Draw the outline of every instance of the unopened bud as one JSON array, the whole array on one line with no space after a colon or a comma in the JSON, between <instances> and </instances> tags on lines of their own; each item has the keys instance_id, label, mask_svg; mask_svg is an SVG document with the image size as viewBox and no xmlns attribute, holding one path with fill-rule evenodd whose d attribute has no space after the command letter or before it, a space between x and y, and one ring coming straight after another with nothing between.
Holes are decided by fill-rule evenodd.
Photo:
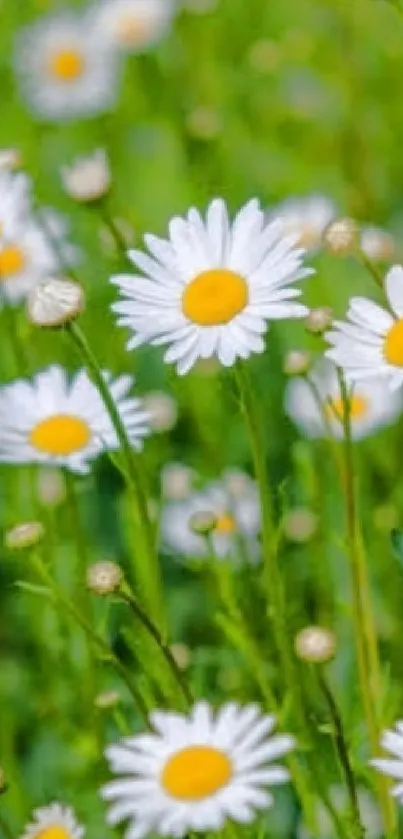
<instances>
[{"instance_id":1,"label":"unopened bud","mask_svg":"<svg viewBox=\"0 0 403 839\"><path fill-rule=\"evenodd\" d=\"M19 150L14 148L10 148L6 149L0 149L0 171L12 171L19 168L22 163L22 158L21 154Z\"/></svg>"},{"instance_id":2,"label":"unopened bud","mask_svg":"<svg viewBox=\"0 0 403 839\"><path fill-rule=\"evenodd\" d=\"M185 670L189 667L191 660L191 654L190 650L188 646L182 643L176 643L171 645L170 650L175 661L178 666L181 670Z\"/></svg>"},{"instance_id":3,"label":"unopened bud","mask_svg":"<svg viewBox=\"0 0 403 839\"><path fill-rule=\"evenodd\" d=\"M33 521L16 525L5 534L5 546L10 550L21 550L32 547L40 543L44 537L45 533L44 525L38 521Z\"/></svg>"},{"instance_id":4,"label":"unopened bud","mask_svg":"<svg viewBox=\"0 0 403 839\"><path fill-rule=\"evenodd\" d=\"M119 565L111 561L106 560L95 563L88 568L86 579L88 588L93 592L101 596L105 596L114 592L118 589L123 581L123 572Z\"/></svg>"},{"instance_id":5,"label":"unopened bud","mask_svg":"<svg viewBox=\"0 0 403 839\"><path fill-rule=\"evenodd\" d=\"M59 470L44 468L39 471L37 482L37 493L39 501L46 507L55 507L62 503L66 497L66 486L63 476Z\"/></svg>"},{"instance_id":6,"label":"unopened bud","mask_svg":"<svg viewBox=\"0 0 403 839\"><path fill-rule=\"evenodd\" d=\"M162 491L165 498L171 500L185 500L192 492L195 474L194 470L189 467L179 463L169 463L162 469Z\"/></svg>"},{"instance_id":7,"label":"unopened bud","mask_svg":"<svg viewBox=\"0 0 403 839\"><path fill-rule=\"evenodd\" d=\"M321 335L331 326L333 318L333 313L331 307L319 307L317 308L311 309L305 320L305 328L310 334Z\"/></svg>"},{"instance_id":8,"label":"unopened bud","mask_svg":"<svg viewBox=\"0 0 403 839\"><path fill-rule=\"evenodd\" d=\"M66 193L75 200L81 203L88 203L96 201L105 196L109 190L111 185L111 175L106 154L102 149L98 149L90 156L77 159L71 166L62 168L62 180Z\"/></svg>"},{"instance_id":9,"label":"unopened bud","mask_svg":"<svg viewBox=\"0 0 403 839\"><path fill-rule=\"evenodd\" d=\"M323 236L324 242L330 252L337 255L346 255L353 252L357 249L359 242L359 233L358 226L355 220L350 218L342 218L336 220L329 225L326 229Z\"/></svg>"},{"instance_id":10,"label":"unopened bud","mask_svg":"<svg viewBox=\"0 0 403 839\"><path fill-rule=\"evenodd\" d=\"M311 540L317 531L318 523L318 518L316 514L308 508L300 507L296 507L285 514L282 524L283 533L288 540L300 544L306 543Z\"/></svg>"},{"instance_id":11,"label":"unopened bud","mask_svg":"<svg viewBox=\"0 0 403 839\"><path fill-rule=\"evenodd\" d=\"M204 106L199 106L188 114L186 122L189 133L200 140L207 141L215 139L222 130L223 123L220 113L212 108Z\"/></svg>"},{"instance_id":12,"label":"unopened bud","mask_svg":"<svg viewBox=\"0 0 403 839\"><path fill-rule=\"evenodd\" d=\"M63 326L74 320L83 310L85 300L83 288L77 283L70 280L57 278L50 278L37 285L28 296L27 311L29 319L34 325L42 327L58 327Z\"/></svg>"},{"instance_id":13,"label":"unopened bud","mask_svg":"<svg viewBox=\"0 0 403 839\"><path fill-rule=\"evenodd\" d=\"M95 697L94 702L95 706L100 709L103 710L109 709L115 707L120 703L120 696L117 690L109 690L101 692Z\"/></svg>"},{"instance_id":14,"label":"unopened bud","mask_svg":"<svg viewBox=\"0 0 403 839\"><path fill-rule=\"evenodd\" d=\"M207 536L212 532L213 532L217 525L217 517L213 512L207 511L202 511L194 513L190 516L188 524L190 528L195 534Z\"/></svg>"},{"instance_id":15,"label":"unopened bud","mask_svg":"<svg viewBox=\"0 0 403 839\"><path fill-rule=\"evenodd\" d=\"M332 631L326 628L318 626L309 626L300 631L295 638L294 645L295 652L298 658L309 663L317 664L329 662L334 656L336 651L336 636Z\"/></svg>"},{"instance_id":16,"label":"unopened bud","mask_svg":"<svg viewBox=\"0 0 403 839\"><path fill-rule=\"evenodd\" d=\"M312 361L311 355L308 351L300 350L291 350L286 356L284 360L283 369L284 373L289 376L296 376L305 375L310 369Z\"/></svg>"},{"instance_id":17,"label":"unopened bud","mask_svg":"<svg viewBox=\"0 0 403 839\"><path fill-rule=\"evenodd\" d=\"M388 261L394 258L396 251L396 245L395 240L391 233L380 228L374 227L365 227L361 233L360 246L361 250L368 259L375 261Z\"/></svg>"}]
</instances>

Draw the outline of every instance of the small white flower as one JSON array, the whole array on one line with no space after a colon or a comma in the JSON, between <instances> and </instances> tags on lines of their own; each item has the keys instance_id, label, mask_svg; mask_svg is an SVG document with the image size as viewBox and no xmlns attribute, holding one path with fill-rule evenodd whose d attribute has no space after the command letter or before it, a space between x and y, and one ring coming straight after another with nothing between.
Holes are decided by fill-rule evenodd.
<instances>
[{"instance_id":1,"label":"small white flower","mask_svg":"<svg viewBox=\"0 0 403 839\"><path fill-rule=\"evenodd\" d=\"M91 116L110 109L116 101L119 77L119 62L117 54L102 37L96 24L94 12L91 8L89 13L80 14L67 11L41 19L19 33L15 57L15 68L20 80L22 94L33 112L44 119L63 120Z\"/></svg>"},{"instance_id":2,"label":"small white flower","mask_svg":"<svg viewBox=\"0 0 403 839\"><path fill-rule=\"evenodd\" d=\"M343 427L344 408L336 368L332 362L322 359L309 373L307 378L294 378L288 382L285 394L285 411L303 434L309 437L324 437L331 433L336 439L342 439L344 434ZM368 382L362 381L355 384L349 395L351 432L354 439L360 439L375 433L378 428L392 423L403 410L403 395L402 390L391 392L385 381L375 381Z\"/></svg>"},{"instance_id":3,"label":"small white flower","mask_svg":"<svg viewBox=\"0 0 403 839\"><path fill-rule=\"evenodd\" d=\"M28 296L27 309L30 321L35 325L46 327L53 327L65 325L75 319L84 307L84 291L78 283L60 278L51 278L38 284Z\"/></svg>"},{"instance_id":4,"label":"small white flower","mask_svg":"<svg viewBox=\"0 0 403 839\"><path fill-rule=\"evenodd\" d=\"M79 202L85 203L95 201L101 198L109 191L111 184L111 175L108 160L104 150L98 149L91 155L77 159L69 166L63 167L61 171L64 188L68 195Z\"/></svg>"},{"instance_id":5,"label":"small white flower","mask_svg":"<svg viewBox=\"0 0 403 839\"><path fill-rule=\"evenodd\" d=\"M231 493L228 483L211 483L199 492L195 492L185 500L167 503L163 508L161 520L161 535L164 543L173 553L180 553L189 557L207 557L209 552L205 539L192 530L192 517L198 513L215 515L217 523L211 537L215 553L219 558L234 557L240 552L240 542L249 559L254 560L259 552L258 536L260 529L260 508L259 495L255 482L251 481L248 491L239 496Z\"/></svg>"},{"instance_id":6,"label":"small white flower","mask_svg":"<svg viewBox=\"0 0 403 839\"><path fill-rule=\"evenodd\" d=\"M283 222L285 232L297 235L297 243L308 250L314 250L321 245L322 236L326 228L336 215L336 208L334 202L328 197L318 194L314 194L303 197L296 197L287 199L269 211L269 218L279 218Z\"/></svg>"},{"instance_id":7,"label":"small white flower","mask_svg":"<svg viewBox=\"0 0 403 839\"><path fill-rule=\"evenodd\" d=\"M0 388L0 463L43 463L56 466L62 466L79 473L88 473L90 462L103 451L117 449L119 445L116 435L99 393L83 369L70 382L64 369L55 365L38 374L32 381L19 380ZM109 373L104 373L119 411L131 443L137 449L141 448L143 438L148 434L147 416L142 407L141 401L127 395L134 381L130 376L121 376L113 381Z\"/></svg>"},{"instance_id":8,"label":"small white flower","mask_svg":"<svg viewBox=\"0 0 403 839\"><path fill-rule=\"evenodd\" d=\"M377 758L370 761L371 765L377 769L381 774L394 779L398 782L391 790L391 794L403 802L403 721L398 721L395 725L395 731L391 730L385 730L382 735L381 742L381 747L391 755L387 758Z\"/></svg>"},{"instance_id":9,"label":"small white flower","mask_svg":"<svg viewBox=\"0 0 403 839\"><path fill-rule=\"evenodd\" d=\"M78 251L65 240L66 230L65 222L55 213L48 211L42 211L39 223L35 220L26 218L15 224L9 229L8 234L0 237L0 292L10 303L17 303L22 299L45 278L61 269L61 259L65 265L73 264L77 259Z\"/></svg>"},{"instance_id":10,"label":"small white flower","mask_svg":"<svg viewBox=\"0 0 403 839\"><path fill-rule=\"evenodd\" d=\"M83 839L85 831L83 827L79 825L72 809L59 803L54 803L45 807L39 808L33 812L34 820L25 829L21 839Z\"/></svg>"},{"instance_id":11,"label":"small white flower","mask_svg":"<svg viewBox=\"0 0 403 839\"><path fill-rule=\"evenodd\" d=\"M175 12L176 0L105 0L99 4L97 13L98 17L98 26L103 37L110 40L113 46L121 49L126 52L135 53L145 50L161 38L169 26Z\"/></svg>"},{"instance_id":12,"label":"small white flower","mask_svg":"<svg viewBox=\"0 0 403 839\"><path fill-rule=\"evenodd\" d=\"M288 770L274 762L294 748L294 738L287 734L272 735L276 719L270 715L262 715L257 705L240 706L234 702L224 705L215 715L207 702L202 701L195 704L189 715L165 711L155 711L150 716L154 732L123 739L119 744L107 747L106 754L112 772L122 776L108 783L102 790L102 797L111 803L107 819L112 826L128 819L126 839L142 839L150 833L180 838L190 831L220 831L228 818L243 824L253 822L256 810L270 808L274 798L267 788L288 781Z\"/></svg>"},{"instance_id":13,"label":"small white flower","mask_svg":"<svg viewBox=\"0 0 403 839\"><path fill-rule=\"evenodd\" d=\"M368 259L375 261L387 261L394 258L396 251L396 244L394 238L391 233L381 228L374 226L367 226L361 231L360 244L361 251L366 255Z\"/></svg>"},{"instance_id":14,"label":"small white flower","mask_svg":"<svg viewBox=\"0 0 403 839\"><path fill-rule=\"evenodd\" d=\"M132 349L145 343L170 345L164 356L166 362L175 362L179 374L186 374L199 358L217 357L224 366L232 366L238 358L248 358L253 352L262 353L265 347L263 336L267 328L267 321L304 316L309 312L306 307L293 301L302 293L293 286L294 282L313 272L301 266L304 250L294 247L296 236L283 236L283 227L279 219L267 225L257 200L250 201L242 208L230 226L225 202L217 198L209 205L205 221L196 209L190 209L186 219L175 217L169 224L170 237L167 241L148 234L144 239L152 256L131 249L128 255L147 276L120 275L112 278L125 299L112 307L119 316L118 323L131 329L134 334L127 346Z\"/></svg>"},{"instance_id":15,"label":"small white flower","mask_svg":"<svg viewBox=\"0 0 403 839\"><path fill-rule=\"evenodd\" d=\"M388 272L385 279L385 289L391 311L386 310L370 300L360 297L351 298L346 321L334 321L334 329L324 335L332 346L325 355L344 369L347 379L353 382L368 379L388 379L391 390L403 385L403 267L395 265Z\"/></svg>"},{"instance_id":16,"label":"small white flower","mask_svg":"<svg viewBox=\"0 0 403 839\"><path fill-rule=\"evenodd\" d=\"M15 173L8 171L0 170L0 240L4 237L12 234L17 224L20 224L28 218L31 211L31 184L29 179L24 173Z\"/></svg>"}]
</instances>

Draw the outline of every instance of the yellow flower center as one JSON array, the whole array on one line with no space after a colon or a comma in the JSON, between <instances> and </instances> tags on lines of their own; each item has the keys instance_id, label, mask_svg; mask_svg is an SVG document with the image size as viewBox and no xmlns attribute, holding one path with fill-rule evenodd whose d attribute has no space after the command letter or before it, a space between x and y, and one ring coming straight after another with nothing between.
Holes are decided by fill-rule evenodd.
<instances>
[{"instance_id":1,"label":"yellow flower center","mask_svg":"<svg viewBox=\"0 0 403 839\"><path fill-rule=\"evenodd\" d=\"M399 319L393 324L386 337L384 345L384 355L387 361L392 365L399 366L399 367L403 366L403 319Z\"/></svg>"},{"instance_id":2,"label":"yellow flower center","mask_svg":"<svg viewBox=\"0 0 403 839\"><path fill-rule=\"evenodd\" d=\"M224 513L217 517L217 521L214 530L215 533L226 535L232 534L236 529L236 524L235 520L229 513Z\"/></svg>"},{"instance_id":3,"label":"yellow flower center","mask_svg":"<svg viewBox=\"0 0 403 839\"><path fill-rule=\"evenodd\" d=\"M72 839L70 831L63 827L54 825L46 827L37 834L36 833L35 839Z\"/></svg>"},{"instance_id":4,"label":"yellow flower center","mask_svg":"<svg viewBox=\"0 0 403 839\"><path fill-rule=\"evenodd\" d=\"M351 420L359 420L368 412L368 402L366 398L357 394L352 394L349 400L349 415ZM326 409L329 419L336 419L342 422L344 417L344 403L340 396L333 399L327 404Z\"/></svg>"},{"instance_id":5,"label":"yellow flower center","mask_svg":"<svg viewBox=\"0 0 403 839\"><path fill-rule=\"evenodd\" d=\"M30 444L41 452L54 456L63 456L70 455L83 449L89 442L91 438L91 432L86 422L79 418L74 416L60 414L53 416L38 423L31 431L29 437Z\"/></svg>"},{"instance_id":6,"label":"yellow flower center","mask_svg":"<svg viewBox=\"0 0 403 839\"><path fill-rule=\"evenodd\" d=\"M131 47L141 44L148 35L150 30L150 23L144 19L139 18L137 15L132 14L130 15L126 15L118 20L116 26L116 37L124 46Z\"/></svg>"},{"instance_id":7,"label":"yellow flower center","mask_svg":"<svg viewBox=\"0 0 403 839\"><path fill-rule=\"evenodd\" d=\"M23 269L25 262L25 256L18 246L12 245L8 245L0 249L0 278L6 279L19 273Z\"/></svg>"},{"instance_id":8,"label":"yellow flower center","mask_svg":"<svg viewBox=\"0 0 403 839\"><path fill-rule=\"evenodd\" d=\"M49 70L51 75L59 81L66 82L76 81L83 74L85 67L85 63L84 58L81 52L73 48L61 50L53 54L49 62Z\"/></svg>"},{"instance_id":9,"label":"yellow flower center","mask_svg":"<svg viewBox=\"0 0 403 839\"><path fill-rule=\"evenodd\" d=\"M197 801L211 796L227 784L233 775L233 768L230 760L224 753L210 746L191 746L178 752L168 759L161 776L162 785L165 791L174 798L186 801Z\"/></svg>"},{"instance_id":10,"label":"yellow flower center","mask_svg":"<svg viewBox=\"0 0 403 839\"><path fill-rule=\"evenodd\" d=\"M185 289L182 300L182 309L185 316L190 320L202 326L211 326L223 324L230 321L245 308L248 302L248 286L243 277L228 269L217 269L203 272L194 278Z\"/></svg>"}]
</instances>

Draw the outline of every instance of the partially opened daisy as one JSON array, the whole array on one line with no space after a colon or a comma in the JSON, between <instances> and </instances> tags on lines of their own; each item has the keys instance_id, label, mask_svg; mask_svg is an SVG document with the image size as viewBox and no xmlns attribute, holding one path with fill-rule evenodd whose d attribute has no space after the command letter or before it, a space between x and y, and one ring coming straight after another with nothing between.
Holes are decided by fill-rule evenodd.
<instances>
[{"instance_id":1,"label":"partially opened daisy","mask_svg":"<svg viewBox=\"0 0 403 839\"><path fill-rule=\"evenodd\" d=\"M294 739L287 734L274 736L275 717L268 715L262 715L256 705L241 706L232 702L224 705L215 715L207 702L197 702L188 716L171 712L154 712L149 716L154 732L127 738L105 750L112 771L122 777L107 784L101 792L105 800L112 802L108 815L108 822L113 825L128 819L126 839L141 839L152 832L162 836L182 837L189 831L221 830L227 818L242 823L249 823L254 819L256 810L265 809L272 805L273 798L267 787L287 781L288 771L272 761L294 749Z\"/></svg>"},{"instance_id":2,"label":"partially opened daisy","mask_svg":"<svg viewBox=\"0 0 403 839\"><path fill-rule=\"evenodd\" d=\"M287 233L292 233L297 235L298 244L309 250L315 249L320 246L323 234L326 228L334 218L337 212L336 207L332 199L324 195L318 194L314 194L301 197L288 198L269 212L269 218L280 218Z\"/></svg>"},{"instance_id":3,"label":"partially opened daisy","mask_svg":"<svg viewBox=\"0 0 403 839\"><path fill-rule=\"evenodd\" d=\"M48 275L61 270L61 260L64 266L74 264L77 260L78 252L66 239L66 224L58 215L47 211L43 215L43 219L39 223L31 218L22 219L7 230L7 235L0 236L0 299L2 295L12 303L18 302L22 299Z\"/></svg>"},{"instance_id":4,"label":"partially opened daisy","mask_svg":"<svg viewBox=\"0 0 403 839\"><path fill-rule=\"evenodd\" d=\"M391 790L392 795L398 798L403 803L403 721L398 721L395 725L395 730L387 730L382 733L381 744L382 749L389 753L390 757L371 759L371 765L378 769L381 774L394 779L398 782Z\"/></svg>"},{"instance_id":5,"label":"partially opened daisy","mask_svg":"<svg viewBox=\"0 0 403 839\"><path fill-rule=\"evenodd\" d=\"M15 56L15 69L20 80L21 90L28 105L38 116L53 120L62 120L79 117L91 116L109 109L114 105L117 96L119 63L116 51L112 50L108 40L102 38L92 9L86 13L77 13L66 11L39 20L19 33Z\"/></svg>"},{"instance_id":6,"label":"partially opened daisy","mask_svg":"<svg viewBox=\"0 0 403 839\"><path fill-rule=\"evenodd\" d=\"M161 519L161 537L167 549L175 553L180 553L188 557L207 557L210 553L204 537L196 532L193 524L199 514L211 514L215 519L215 525L211 534L214 552L218 558L234 557L240 553L240 544L249 559L255 559L259 552L258 536L260 531L260 502L256 484L250 479L250 485L241 496L232 492L229 485L223 482L210 483L202 490L194 493L184 500L168 502L163 508Z\"/></svg>"},{"instance_id":7,"label":"partially opened daisy","mask_svg":"<svg viewBox=\"0 0 403 839\"><path fill-rule=\"evenodd\" d=\"M50 465L63 466L74 472L85 473L89 471L89 463L103 451L117 449L119 445L116 435L99 393L83 369L70 381L64 369L55 365L36 375L32 381L20 380L0 388L0 463L44 463ZM129 376L121 376L115 380L105 373L113 397L118 408L131 444L138 449L148 432L147 417L140 400L127 396L134 380Z\"/></svg>"},{"instance_id":8,"label":"partially opened daisy","mask_svg":"<svg viewBox=\"0 0 403 839\"><path fill-rule=\"evenodd\" d=\"M322 358L309 372L307 377L295 377L288 381L285 394L285 411L305 436L316 438L326 436L330 433L336 438L340 439L344 437L343 419L345 410L336 369L333 363ZM369 382L361 381L354 384L349 393L349 413L352 439L360 439L376 432L378 428L392 423L403 410L403 390L391 391L386 382L382 380Z\"/></svg>"},{"instance_id":9,"label":"partially opened daisy","mask_svg":"<svg viewBox=\"0 0 403 839\"><path fill-rule=\"evenodd\" d=\"M387 380L391 389L395 389L403 385L403 267L395 265L388 272L385 279L385 289L390 307L390 311L365 298L355 296L351 299L346 321L334 321L334 329L325 335L332 347L325 354L344 370L349 381L383 378Z\"/></svg>"},{"instance_id":10,"label":"partially opened daisy","mask_svg":"<svg viewBox=\"0 0 403 839\"><path fill-rule=\"evenodd\" d=\"M79 825L72 809L59 803L53 803L48 806L36 809L33 814L33 821L27 825L20 839L83 839L85 831L83 827Z\"/></svg>"},{"instance_id":11,"label":"partially opened daisy","mask_svg":"<svg viewBox=\"0 0 403 839\"><path fill-rule=\"evenodd\" d=\"M257 200L252 200L241 209L231 225L224 200L216 199L209 205L205 221L196 209L190 209L186 218L175 217L169 224L169 240L164 240L152 235L146 235L145 240L151 256L136 250L129 251L129 257L147 276L121 275L111 278L120 290L124 299L111 307L119 314L118 323L134 333L128 344L128 350L145 343L170 345L165 354L165 362L175 362L179 374L186 374L199 358L217 357L224 366L232 366L238 358L248 358L253 352L262 353L265 346L263 335L266 331L267 321L306 316L308 309L294 300L302 293L292 284L312 272L302 266L303 249L295 247L296 235L284 235L282 223L277 220L267 225Z\"/></svg>"},{"instance_id":12,"label":"partially opened daisy","mask_svg":"<svg viewBox=\"0 0 403 839\"><path fill-rule=\"evenodd\" d=\"M98 6L98 25L102 34L105 39L110 39L114 47L130 53L143 51L161 38L169 26L175 11L176 0L101 0Z\"/></svg>"}]
</instances>

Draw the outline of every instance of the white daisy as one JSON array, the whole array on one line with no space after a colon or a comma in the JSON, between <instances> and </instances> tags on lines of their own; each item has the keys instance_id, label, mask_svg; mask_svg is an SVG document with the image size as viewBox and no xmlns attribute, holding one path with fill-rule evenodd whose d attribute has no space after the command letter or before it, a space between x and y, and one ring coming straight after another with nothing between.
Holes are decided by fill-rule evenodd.
<instances>
[{"instance_id":1,"label":"white daisy","mask_svg":"<svg viewBox=\"0 0 403 839\"><path fill-rule=\"evenodd\" d=\"M280 218L284 225L285 232L297 235L298 244L310 251L320 246L325 229L336 216L337 210L333 201L325 195L314 194L303 197L296 197L287 199L268 212L269 218Z\"/></svg>"},{"instance_id":2,"label":"white daisy","mask_svg":"<svg viewBox=\"0 0 403 839\"><path fill-rule=\"evenodd\" d=\"M15 56L15 68L20 80L22 94L33 112L45 119L63 120L94 115L110 109L116 101L119 77L119 62L117 54L110 46L108 41L102 38L97 26L93 9L88 13L80 14L68 11L44 18L21 31L18 37Z\"/></svg>"},{"instance_id":3,"label":"white daisy","mask_svg":"<svg viewBox=\"0 0 403 839\"><path fill-rule=\"evenodd\" d=\"M18 302L22 299L46 277L64 267L76 263L78 256L78 250L68 243L66 239L67 226L64 220L57 214L52 211L47 210L41 212L39 222L34 219L22 219L11 227L6 235L0 236L0 294L12 303Z\"/></svg>"},{"instance_id":4,"label":"white daisy","mask_svg":"<svg viewBox=\"0 0 403 839\"><path fill-rule=\"evenodd\" d=\"M107 784L102 791L103 798L112 802L108 815L108 822L113 825L128 819L126 839L141 839L151 832L164 836L182 837L188 831L221 830L227 818L242 823L249 823L254 819L255 811L272 806L273 798L267 787L285 782L288 778L288 771L280 765L271 762L294 748L294 739L287 734L272 736L275 720L274 716L262 715L256 705L240 706L232 702L225 705L214 715L208 702L198 702L188 716L171 712L154 712L149 716L155 732L127 738L105 750L111 770L122 777Z\"/></svg>"},{"instance_id":5,"label":"white daisy","mask_svg":"<svg viewBox=\"0 0 403 839\"><path fill-rule=\"evenodd\" d=\"M0 171L0 237L11 235L16 225L27 219L31 210L31 186L29 178L24 173L16 173L4 170Z\"/></svg>"},{"instance_id":6,"label":"white daisy","mask_svg":"<svg viewBox=\"0 0 403 839\"><path fill-rule=\"evenodd\" d=\"M104 38L110 39L113 46L121 49L126 52L135 53L145 50L161 38L169 26L175 12L175 0L105 0L99 4L97 15L98 25Z\"/></svg>"},{"instance_id":7,"label":"white daisy","mask_svg":"<svg viewBox=\"0 0 403 839\"><path fill-rule=\"evenodd\" d=\"M365 298L355 297L351 299L347 315L348 321L334 321L334 329L324 335L332 346L325 355L344 369L348 380L355 381L383 378L388 379L391 389L395 389L403 385L403 267L395 265L388 272L385 279L385 290L392 312Z\"/></svg>"},{"instance_id":8,"label":"white daisy","mask_svg":"<svg viewBox=\"0 0 403 839\"><path fill-rule=\"evenodd\" d=\"M313 438L326 436L330 432L336 439L344 438L343 423L344 408L336 368L332 362L322 359L311 370L306 378L296 377L288 381L285 394L285 412L305 435ZM379 428L392 423L403 409L403 390L390 391L385 381L375 381L369 382L361 381L354 386L349 395L351 432L354 439L359 439L368 436Z\"/></svg>"},{"instance_id":9,"label":"white daisy","mask_svg":"<svg viewBox=\"0 0 403 839\"><path fill-rule=\"evenodd\" d=\"M243 207L230 226L225 202L217 198L209 206L205 221L196 209L190 209L186 219L175 217L169 224L169 241L148 234L144 237L151 256L136 250L129 251L129 256L147 277L122 275L111 278L126 299L112 306L119 316L118 323L131 329L134 334L127 346L131 349L145 343L171 345L165 354L165 362L176 362L179 375L188 372L198 359L216 356L224 366L232 366L237 358L247 358L254 352L263 352L266 321L306 316L308 309L294 300L302 293L291 285L296 281L313 272L301 266L304 250L294 247L296 236L284 236L281 222L277 220L267 225L257 200L252 200Z\"/></svg>"},{"instance_id":10,"label":"white daisy","mask_svg":"<svg viewBox=\"0 0 403 839\"><path fill-rule=\"evenodd\" d=\"M383 732L381 740L381 746L385 751L390 753L391 757L387 758L377 758L370 761L371 765L380 771L384 775L396 779L397 783L391 790L391 794L403 802L403 721L398 721L395 725L396 731L388 730Z\"/></svg>"},{"instance_id":11,"label":"white daisy","mask_svg":"<svg viewBox=\"0 0 403 839\"><path fill-rule=\"evenodd\" d=\"M218 482L209 484L201 491L195 492L185 499L166 503L162 511L161 520L161 536L163 542L170 551L190 557L205 557L209 554L205 539L193 531L191 524L193 515L200 513L212 513L216 518L216 526L212 534L214 553L220 558L235 556L239 551L241 543L249 558L254 559L258 555L259 549L258 537L260 529L260 502L256 484L251 479L249 488L240 494L231 491L230 483Z\"/></svg>"},{"instance_id":12,"label":"white daisy","mask_svg":"<svg viewBox=\"0 0 403 839\"><path fill-rule=\"evenodd\" d=\"M0 389L0 462L11 463L42 463L63 466L75 472L84 473L89 472L89 462L104 450L113 450L119 447L116 435L99 393L83 369L70 382L65 371L55 364L37 375L32 381L19 380ZM110 374L105 373L110 389L126 428L131 444L138 450L148 432L147 415L142 408L142 402L127 395L134 381L131 376L121 376L112 381Z\"/></svg>"},{"instance_id":13,"label":"white daisy","mask_svg":"<svg viewBox=\"0 0 403 839\"><path fill-rule=\"evenodd\" d=\"M48 806L36 809L33 814L34 819L25 829L21 839L83 839L85 831L83 827L79 825L72 809L59 803L53 803Z\"/></svg>"}]
</instances>

